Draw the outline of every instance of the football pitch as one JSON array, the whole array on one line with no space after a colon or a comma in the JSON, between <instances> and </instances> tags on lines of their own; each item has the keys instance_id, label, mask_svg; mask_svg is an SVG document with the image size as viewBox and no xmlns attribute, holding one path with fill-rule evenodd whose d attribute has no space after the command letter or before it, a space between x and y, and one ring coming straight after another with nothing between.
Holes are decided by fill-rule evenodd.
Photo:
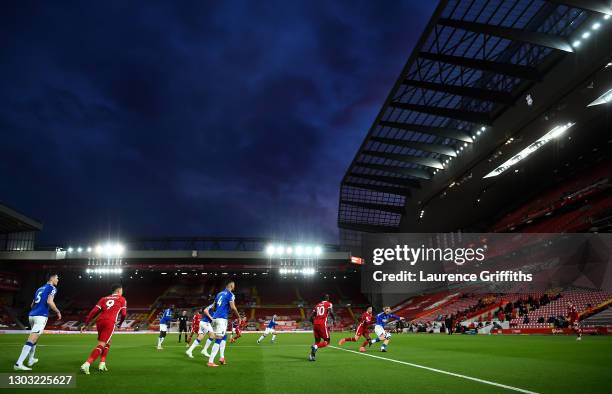
<instances>
[{"instance_id":1,"label":"football pitch","mask_svg":"<svg viewBox=\"0 0 612 394\"><path fill-rule=\"evenodd\" d=\"M573 336L486 336L407 334L393 336L387 353L382 353L375 344L365 354L357 352L359 344L350 342L339 348L336 341L351 334L333 333L332 346L318 351L316 362L306 361L312 339L309 333L279 334L275 345L269 342L269 337L260 345L255 344L258 334L246 334L235 344L228 344L226 351L227 365L208 369L198 347L192 360L186 357L184 343L177 343L178 334L170 333L161 351L155 349L157 334L115 335L107 361L109 372L98 372L96 361L89 376L78 374L79 367L96 344L95 335L45 335L41 337L37 351L38 362L32 372L49 373L76 373L77 388L62 391L111 393L118 392L243 392L250 393L271 392L297 393L426 392L477 393L481 392L592 393L610 392L610 374L612 370L612 337L586 337L578 343ZM0 334L0 372L12 372L12 366L27 335ZM51 390L32 389L16 389L11 392L42 392Z\"/></svg>"}]
</instances>

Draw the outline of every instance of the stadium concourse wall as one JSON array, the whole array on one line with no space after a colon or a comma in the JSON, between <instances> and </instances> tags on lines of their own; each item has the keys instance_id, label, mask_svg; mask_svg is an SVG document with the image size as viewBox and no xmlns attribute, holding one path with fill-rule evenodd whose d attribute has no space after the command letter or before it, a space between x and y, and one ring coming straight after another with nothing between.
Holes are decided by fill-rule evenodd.
<instances>
[{"instance_id":1,"label":"stadium concourse wall","mask_svg":"<svg viewBox=\"0 0 612 394\"><path fill-rule=\"evenodd\" d=\"M495 335L504 334L502 335L510 334L519 335L538 334L557 335L561 334L566 335L575 335L576 333L573 329L567 328L510 328L508 329L495 329L491 330L491 334ZM612 326L608 326L606 327L582 327L581 329L583 334L588 335L612 335Z\"/></svg>"}]
</instances>

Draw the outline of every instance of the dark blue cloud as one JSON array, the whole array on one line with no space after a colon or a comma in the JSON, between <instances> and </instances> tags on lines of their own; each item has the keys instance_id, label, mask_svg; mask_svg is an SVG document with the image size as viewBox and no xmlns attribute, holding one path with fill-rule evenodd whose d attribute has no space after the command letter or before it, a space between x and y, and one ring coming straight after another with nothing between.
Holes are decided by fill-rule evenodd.
<instances>
[{"instance_id":1,"label":"dark blue cloud","mask_svg":"<svg viewBox=\"0 0 612 394\"><path fill-rule=\"evenodd\" d=\"M3 3L0 15L0 73L2 80L0 87L0 200L44 221L43 242L81 242L110 233L123 236L204 235L243 235L304 237L335 242L337 198L340 179L434 8L429 2L198 2L158 2L49 3L21 2Z\"/></svg>"}]
</instances>

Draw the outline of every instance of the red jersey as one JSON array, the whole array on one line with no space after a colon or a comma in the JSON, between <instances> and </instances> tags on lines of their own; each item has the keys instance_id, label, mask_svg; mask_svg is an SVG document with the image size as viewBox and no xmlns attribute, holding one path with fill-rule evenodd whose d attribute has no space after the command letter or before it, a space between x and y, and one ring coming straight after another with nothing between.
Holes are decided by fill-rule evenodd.
<instances>
[{"instance_id":1,"label":"red jersey","mask_svg":"<svg viewBox=\"0 0 612 394\"><path fill-rule=\"evenodd\" d=\"M568 311L568 318L569 316L571 320L577 320L579 316L577 309L578 308L574 305L567 307Z\"/></svg>"},{"instance_id":2,"label":"red jersey","mask_svg":"<svg viewBox=\"0 0 612 394\"><path fill-rule=\"evenodd\" d=\"M110 322L113 324L117 322L117 319L120 313L122 314L121 323L125 318L127 314L127 304L126 299L122 296L114 294L113 295L102 297L92 309L86 319L85 323L88 324L95 315L99 314L97 322Z\"/></svg>"},{"instance_id":3,"label":"red jersey","mask_svg":"<svg viewBox=\"0 0 612 394\"><path fill-rule=\"evenodd\" d=\"M359 322L360 325L363 324L367 325L371 324L373 320L373 316L371 313L365 312L361 315Z\"/></svg>"},{"instance_id":4,"label":"red jersey","mask_svg":"<svg viewBox=\"0 0 612 394\"><path fill-rule=\"evenodd\" d=\"M329 312L330 309L332 309L332 303L328 301L323 301L314 306L313 310L314 316L313 324L326 325Z\"/></svg>"},{"instance_id":5,"label":"red jersey","mask_svg":"<svg viewBox=\"0 0 612 394\"><path fill-rule=\"evenodd\" d=\"M246 326L247 322L245 320L239 319L241 320L235 319L232 322L232 328L235 329L242 329Z\"/></svg>"},{"instance_id":6,"label":"red jersey","mask_svg":"<svg viewBox=\"0 0 612 394\"><path fill-rule=\"evenodd\" d=\"M197 332L197 328L199 328L200 321L202 316L200 313L195 313L192 319L192 328L195 328Z\"/></svg>"}]
</instances>

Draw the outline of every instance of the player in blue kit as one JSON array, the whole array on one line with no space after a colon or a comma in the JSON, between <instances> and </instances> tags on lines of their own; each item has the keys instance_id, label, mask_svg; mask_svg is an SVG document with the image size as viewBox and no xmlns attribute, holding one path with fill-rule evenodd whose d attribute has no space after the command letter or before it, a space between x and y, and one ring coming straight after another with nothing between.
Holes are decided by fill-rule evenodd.
<instances>
[{"instance_id":1,"label":"player in blue kit","mask_svg":"<svg viewBox=\"0 0 612 394\"><path fill-rule=\"evenodd\" d=\"M275 327L279 324L276 322L277 314L273 315L264 332L259 338L257 341L257 344L260 344L263 339L269 334L271 333L272 334L271 343L275 343L276 336L276 332Z\"/></svg>"},{"instance_id":2,"label":"player in blue kit","mask_svg":"<svg viewBox=\"0 0 612 394\"><path fill-rule=\"evenodd\" d=\"M171 306L171 307L164 310L160 318L160 323L159 325L160 331L157 348L159 350L163 349L161 345L164 341L167 334L168 328L170 324L173 317L173 313L174 305Z\"/></svg>"},{"instance_id":3,"label":"player in blue kit","mask_svg":"<svg viewBox=\"0 0 612 394\"><path fill-rule=\"evenodd\" d=\"M208 367L218 367L218 365L213 362L218 352L220 355L219 363L223 365L226 364L224 355L227 339L226 333L228 324L228 318L231 310L238 319L240 319L240 315L235 304L235 297L232 292L235 287L234 281L229 281L224 290L217 294L214 304L215 310L213 314L212 327L215 338L215 342L212 348L208 363Z\"/></svg>"},{"instance_id":4,"label":"player in blue kit","mask_svg":"<svg viewBox=\"0 0 612 394\"><path fill-rule=\"evenodd\" d=\"M14 366L14 370L21 371L30 371L32 366L39 361L34 357L38 339L43 332L48 319L49 309L50 307L57 315L58 320L61 320L61 314L54 302L54 298L57 292L56 288L59 278L57 274L52 274L48 276L48 280L46 284L36 290L31 306L31 310L29 314L29 321L31 328L31 332L25 344L19 357ZM28 358L28 368L23 364L27 356Z\"/></svg>"},{"instance_id":5,"label":"player in blue kit","mask_svg":"<svg viewBox=\"0 0 612 394\"><path fill-rule=\"evenodd\" d=\"M208 354L208 349L211 343L215 340L210 338L212 337L211 315L213 312L213 308L214 304L212 304L207 307L203 308L199 326L198 331L198 335L196 339L190 346L186 353L189 358L193 358L193 351L201 342L204 338L204 336L208 335L207 341L201 353L206 357L210 357L210 354Z\"/></svg>"},{"instance_id":6,"label":"player in blue kit","mask_svg":"<svg viewBox=\"0 0 612 394\"><path fill-rule=\"evenodd\" d=\"M377 338L370 340L369 345L370 346L375 343L383 341L381 348L382 353L387 351L387 346L392 335L384 329L385 325L392 319L399 320L403 320L404 318L394 314L391 314L391 309L389 306L385 306L382 312L376 315L376 321L374 329Z\"/></svg>"}]
</instances>

